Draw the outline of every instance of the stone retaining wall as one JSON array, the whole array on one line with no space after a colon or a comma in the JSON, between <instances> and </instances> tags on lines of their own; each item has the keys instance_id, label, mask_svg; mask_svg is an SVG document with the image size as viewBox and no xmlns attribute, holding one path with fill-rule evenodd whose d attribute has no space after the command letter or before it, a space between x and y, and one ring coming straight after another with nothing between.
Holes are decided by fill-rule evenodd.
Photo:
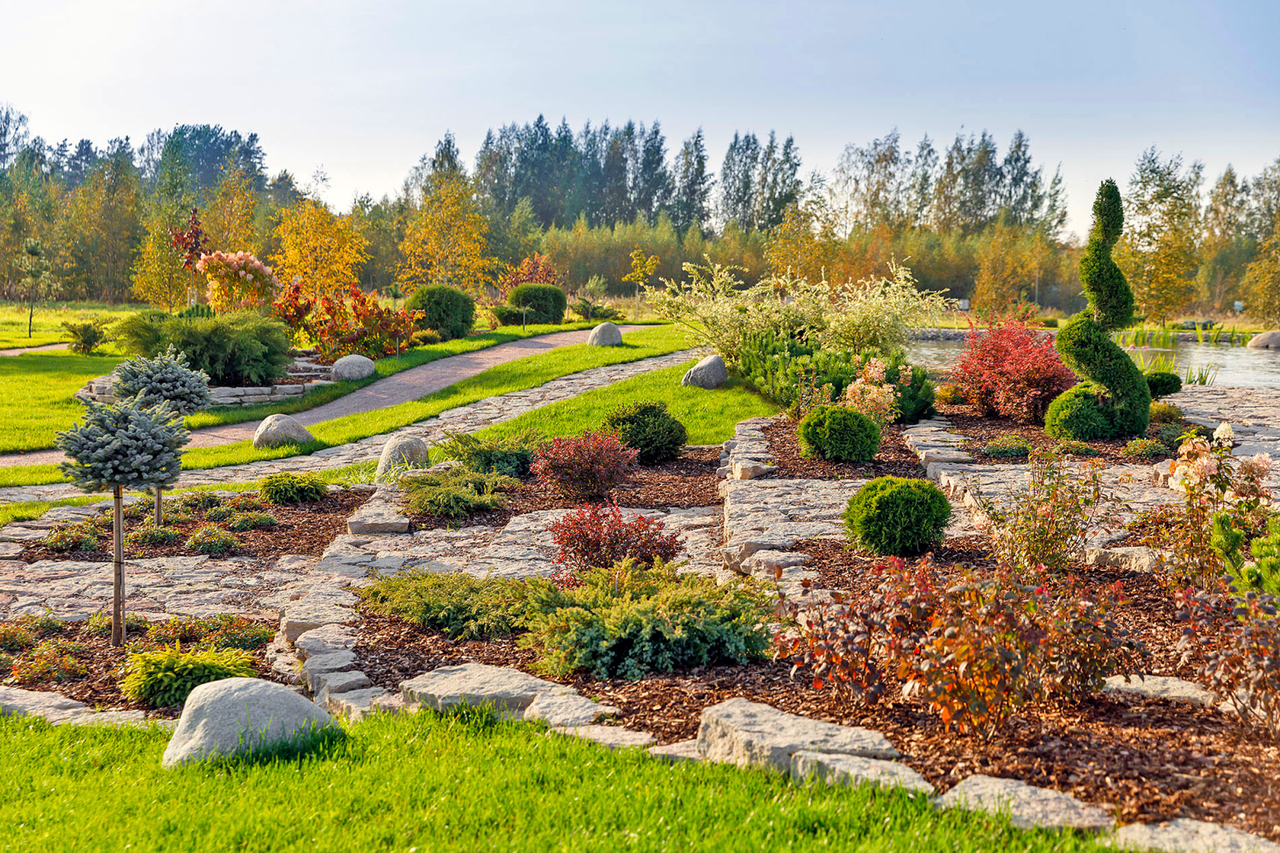
<instances>
[{"instance_id":1,"label":"stone retaining wall","mask_svg":"<svg viewBox=\"0 0 1280 853\"><path fill-rule=\"evenodd\" d=\"M312 390L333 383L332 366L318 364L310 353L304 353L293 361L286 369L290 378L307 380L298 384L274 384L267 386L235 387L225 386L211 386L212 406L216 407L252 405L262 403L276 403L299 397ZM113 374L96 377L73 396L82 402L115 403L117 399L112 392L117 377Z\"/></svg>"}]
</instances>

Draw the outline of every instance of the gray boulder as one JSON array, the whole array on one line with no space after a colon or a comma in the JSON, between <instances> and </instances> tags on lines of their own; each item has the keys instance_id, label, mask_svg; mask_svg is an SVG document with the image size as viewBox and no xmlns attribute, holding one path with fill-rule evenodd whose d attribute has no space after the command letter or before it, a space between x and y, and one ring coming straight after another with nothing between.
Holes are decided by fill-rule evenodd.
<instances>
[{"instance_id":1,"label":"gray boulder","mask_svg":"<svg viewBox=\"0 0 1280 853\"><path fill-rule=\"evenodd\" d=\"M255 432L252 445L259 449L276 447L293 444L303 444L313 441L314 437L309 432L298 420L291 416L283 414L273 414L262 421Z\"/></svg>"},{"instance_id":2,"label":"gray boulder","mask_svg":"<svg viewBox=\"0 0 1280 853\"><path fill-rule=\"evenodd\" d=\"M697 740L699 753L706 759L744 766L764 766L790 773L792 758L796 753L838 753L878 759L894 759L900 754L880 732L857 727L846 727L785 713L767 705L752 702L744 698L734 698L702 710Z\"/></svg>"},{"instance_id":3,"label":"gray boulder","mask_svg":"<svg viewBox=\"0 0 1280 853\"><path fill-rule=\"evenodd\" d=\"M1111 829L1115 823L1113 818L1101 808L1087 804L1067 794L1051 789L1037 787L1017 780L974 775L963 780L935 802L940 809L957 808L994 814L1007 813L1013 826L1022 829L1044 828L1049 829L1062 829L1067 828L1096 831Z\"/></svg>"},{"instance_id":4,"label":"gray boulder","mask_svg":"<svg viewBox=\"0 0 1280 853\"><path fill-rule=\"evenodd\" d=\"M332 369L334 379L340 381L354 381L361 380L370 376L375 372L376 366L374 361L364 356L353 354L342 357L335 362Z\"/></svg>"},{"instance_id":5,"label":"gray boulder","mask_svg":"<svg viewBox=\"0 0 1280 853\"><path fill-rule=\"evenodd\" d=\"M619 346L622 342L622 333L619 327L611 322L604 322L595 327L588 336L587 344L591 346Z\"/></svg>"},{"instance_id":6,"label":"gray boulder","mask_svg":"<svg viewBox=\"0 0 1280 853\"><path fill-rule=\"evenodd\" d=\"M165 768L208 758L239 755L277 745L295 743L317 731L337 726L329 713L286 686L255 678L231 678L199 685L188 697L177 728L164 753L162 763Z\"/></svg>"},{"instance_id":7,"label":"gray boulder","mask_svg":"<svg viewBox=\"0 0 1280 853\"><path fill-rule=\"evenodd\" d=\"M422 439L410 436L393 436L383 447L375 475L376 480L382 480L387 473L398 466L422 466L429 462L429 445Z\"/></svg>"},{"instance_id":8,"label":"gray boulder","mask_svg":"<svg viewBox=\"0 0 1280 853\"><path fill-rule=\"evenodd\" d=\"M713 354L706 357L701 360L683 376L681 384L685 386L694 386L710 390L715 389L723 385L728 380L728 371L721 357Z\"/></svg>"},{"instance_id":9,"label":"gray boulder","mask_svg":"<svg viewBox=\"0 0 1280 853\"><path fill-rule=\"evenodd\" d=\"M1247 347L1251 348L1270 349L1280 349L1280 330L1273 330L1260 333L1252 337L1247 343Z\"/></svg>"}]
</instances>

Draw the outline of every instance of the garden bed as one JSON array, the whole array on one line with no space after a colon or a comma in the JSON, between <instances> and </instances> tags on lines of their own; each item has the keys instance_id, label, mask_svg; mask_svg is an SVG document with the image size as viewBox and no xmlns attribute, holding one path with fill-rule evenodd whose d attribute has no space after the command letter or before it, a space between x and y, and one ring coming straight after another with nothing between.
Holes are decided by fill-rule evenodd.
<instances>
[{"instance_id":1,"label":"garden bed","mask_svg":"<svg viewBox=\"0 0 1280 853\"><path fill-rule=\"evenodd\" d=\"M983 450L988 442L1003 436L1017 436L1033 449L1056 450L1061 444L1060 440L1047 436L1043 426L1019 423L1009 418L981 416L971 404L937 405L938 412L949 421L949 431L968 439L965 449L973 455L974 462L980 464L1024 464L1027 457L988 457ZM1124 455L1123 450L1129 439L1108 439L1084 442L1096 452L1096 458L1112 464L1140 464L1157 460L1143 460Z\"/></svg>"},{"instance_id":2,"label":"garden bed","mask_svg":"<svg viewBox=\"0 0 1280 853\"><path fill-rule=\"evenodd\" d=\"M867 463L854 463L802 457L797 439L795 424L785 417L779 416L768 421L763 430L768 442L768 448L778 469L776 476L785 479L846 479L850 478L869 479L881 476L917 478L925 476L917 458L902 440L902 425L889 425L883 430L880 447L874 459Z\"/></svg>"}]
</instances>

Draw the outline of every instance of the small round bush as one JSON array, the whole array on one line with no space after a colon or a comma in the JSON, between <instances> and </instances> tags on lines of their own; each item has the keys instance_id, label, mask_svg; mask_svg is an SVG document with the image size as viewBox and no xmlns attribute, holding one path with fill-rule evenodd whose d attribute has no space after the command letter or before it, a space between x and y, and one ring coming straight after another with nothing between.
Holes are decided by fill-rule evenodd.
<instances>
[{"instance_id":1,"label":"small round bush","mask_svg":"<svg viewBox=\"0 0 1280 853\"><path fill-rule=\"evenodd\" d=\"M225 554L237 548L240 543L231 533L214 525L205 525L194 532L187 542L187 547L202 553L213 555Z\"/></svg>"},{"instance_id":2,"label":"small round bush","mask_svg":"<svg viewBox=\"0 0 1280 853\"><path fill-rule=\"evenodd\" d=\"M264 510L265 506L255 493L243 493L237 495L229 500L226 504L231 508L239 512L256 512Z\"/></svg>"},{"instance_id":3,"label":"small round bush","mask_svg":"<svg viewBox=\"0 0 1280 853\"><path fill-rule=\"evenodd\" d=\"M567 298L563 290L553 285L533 283L525 283L514 288L508 298L508 305L518 309L528 308L525 322L532 324L561 324L567 305Z\"/></svg>"},{"instance_id":4,"label":"small round bush","mask_svg":"<svg viewBox=\"0 0 1280 853\"><path fill-rule=\"evenodd\" d=\"M1145 374L1146 380L1152 399L1168 396L1178 392L1182 389L1182 380L1173 372L1153 371Z\"/></svg>"},{"instance_id":5,"label":"small round bush","mask_svg":"<svg viewBox=\"0 0 1280 853\"><path fill-rule=\"evenodd\" d=\"M1079 384L1062 393L1050 406L1045 416L1045 431L1050 437L1083 441L1097 440L1111 436L1111 425L1102 412L1098 394L1100 389L1088 384Z\"/></svg>"},{"instance_id":6,"label":"small round bush","mask_svg":"<svg viewBox=\"0 0 1280 853\"><path fill-rule=\"evenodd\" d=\"M232 516L227 525L229 529L239 532L270 528L275 527L278 523L277 519L269 514L261 512L243 512Z\"/></svg>"},{"instance_id":7,"label":"small round bush","mask_svg":"<svg viewBox=\"0 0 1280 853\"><path fill-rule=\"evenodd\" d=\"M416 289L406 301L406 309L422 311L424 315L420 322L421 327L437 331L441 340L450 340L464 337L471 331L475 316L475 300L461 289L445 285L429 285Z\"/></svg>"},{"instance_id":8,"label":"small round bush","mask_svg":"<svg viewBox=\"0 0 1280 853\"><path fill-rule=\"evenodd\" d=\"M678 458L682 452L687 438L687 428L668 412L665 403L654 401L638 401L620 406L609 413L602 423L603 429L616 433L624 444L637 452L637 460L642 464L649 465Z\"/></svg>"},{"instance_id":9,"label":"small round bush","mask_svg":"<svg viewBox=\"0 0 1280 853\"><path fill-rule=\"evenodd\" d=\"M879 447L881 438L880 429L871 418L853 409L836 406L819 406L807 414L799 424L797 434L802 456L811 458L815 456L832 461L865 462L873 459Z\"/></svg>"},{"instance_id":10,"label":"small round bush","mask_svg":"<svg viewBox=\"0 0 1280 853\"><path fill-rule=\"evenodd\" d=\"M1024 458L1030 455L1031 448L1027 441L1019 436L1010 434L997 436L983 447L983 451L986 456L993 458Z\"/></svg>"},{"instance_id":11,"label":"small round bush","mask_svg":"<svg viewBox=\"0 0 1280 853\"><path fill-rule=\"evenodd\" d=\"M268 476L264 479L259 489L260 498L267 503L277 505L319 501L328 495L328 486L316 475L308 473L299 474L284 472Z\"/></svg>"},{"instance_id":12,"label":"small round bush","mask_svg":"<svg viewBox=\"0 0 1280 853\"><path fill-rule=\"evenodd\" d=\"M1169 455L1170 451L1168 446L1159 440L1143 438L1137 438L1127 443L1121 452L1126 456L1139 459L1155 459L1164 457Z\"/></svg>"},{"instance_id":13,"label":"small round bush","mask_svg":"<svg viewBox=\"0 0 1280 853\"><path fill-rule=\"evenodd\" d=\"M926 480L885 476L868 481L849 501L844 517L850 539L876 555L907 556L920 554L938 546L951 515L951 504L938 487Z\"/></svg>"},{"instance_id":14,"label":"small round bush","mask_svg":"<svg viewBox=\"0 0 1280 853\"><path fill-rule=\"evenodd\" d=\"M192 491L184 493L177 498L177 505L192 510L207 510L220 505L223 501L219 496L211 492L203 491Z\"/></svg>"},{"instance_id":15,"label":"small round bush","mask_svg":"<svg viewBox=\"0 0 1280 853\"><path fill-rule=\"evenodd\" d=\"M40 541L44 546L55 552L88 551L98 550L98 532L92 524L86 522L82 522L55 529L48 534Z\"/></svg>"},{"instance_id":16,"label":"small round bush","mask_svg":"<svg viewBox=\"0 0 1280 853\"><path fill-rule=\"evenodd\" d=\"M1152 402L1150 406L1150 423L1155 424L1180 424L1185 416L1181 408L1173 404L1168 403Z\"/></svg>"},{"instance_id":17,"label":"small round bush","mask_svg":"<svg viewBox=\"0 0 1280 853\"><path fill-rule=\"evenodd\" d=\"M224 522L238 513L235 509L226 505L211 508L205 512L205 520L212 522Z\"/></svg>"},{"instance_id":18,"label":"small round bush","mask_svg":"<svg viewBox=\"0 0 1280 853\"><path fill-rule=\"evenodd\" d=\"M134 546L151 545L164 545L173 543L179 538L179 532L173 528L146 523L138 526L125 537L127 543Z\"/></svg>"}]
</instances>

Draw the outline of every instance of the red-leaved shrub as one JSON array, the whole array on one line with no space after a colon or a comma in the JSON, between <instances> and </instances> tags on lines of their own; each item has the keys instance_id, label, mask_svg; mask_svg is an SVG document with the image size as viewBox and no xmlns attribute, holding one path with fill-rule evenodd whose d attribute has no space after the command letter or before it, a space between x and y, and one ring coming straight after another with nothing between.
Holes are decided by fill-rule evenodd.
<instances>
[{"instance_id":1,"label":"red-leaved shrub","mask_svg":"<svg viewBox=\"0 0 1280 853\"><path fill-rule=\"evenodd\" d=\"M667 563L675 558L679 550L678 536L674 533L665 533L663 522L637 513L625 518L614 503L602 505L586 505L563 516L551 525L553 540L559 549L555 560L575 575L593 568L610 567L625 559L629 559L650 568L658 558Z\"/></svg>"},{"instance_id":2,"label":"red-leaved shrub","mask_svg":"<svg viewBox=\"0 0 1280 853\"><path fill-rule=\"evenodd\" d=\"M1000 415L1025 423L1042 423L1048 406L1056 397L1076 383L1076 377L1060 358L1049 335L1035 332L1021 317L1014 316L991 321L984 331L972 325L964 352L951 374L951 380L961 394L985 415Z\"/></svg>"},{"instance_id":3,"label":"red-leaved shrub","mask_svg":"<svg viewBox=\"0 0 1280 853\"><path fill-rule=\"evenodd\" d=\"M587 431L578 436L554 439L539 450L530 469L540 482L565 497L576 500L585 500L601 498L626 479L629 467L636 462L637 452L626 447L614 434Z\"/></svg>"}]
</instances>

